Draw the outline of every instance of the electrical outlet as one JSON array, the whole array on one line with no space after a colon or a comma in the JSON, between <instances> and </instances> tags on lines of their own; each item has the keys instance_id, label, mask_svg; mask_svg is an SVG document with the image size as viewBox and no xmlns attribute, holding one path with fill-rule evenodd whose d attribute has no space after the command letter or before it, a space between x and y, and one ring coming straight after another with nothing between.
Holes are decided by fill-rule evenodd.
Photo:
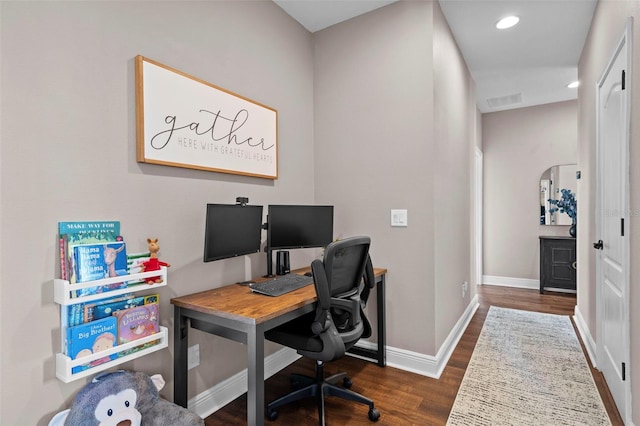
<instances>
[{"instance_id":1,"label":"electrical outlet","mask_svg":"<svg viewBox=\"0 0 640 426\"><path fill-rule=\"evenodd\" d=\"M466 294L468 287L468 282L466 281L462 283L462 297L463 299L466 295Z\"/></svg>"},{"instance_id":2,"label":"electrical outlet","mask_svg":"<svg viewBox=\"0 0 640 426\"><path fill-rule=\"evenodd\" d=\"M196 367L200 364L199 347L199 343L188 348L188 368L189 370Z\"/></svg>"}]
</instances>

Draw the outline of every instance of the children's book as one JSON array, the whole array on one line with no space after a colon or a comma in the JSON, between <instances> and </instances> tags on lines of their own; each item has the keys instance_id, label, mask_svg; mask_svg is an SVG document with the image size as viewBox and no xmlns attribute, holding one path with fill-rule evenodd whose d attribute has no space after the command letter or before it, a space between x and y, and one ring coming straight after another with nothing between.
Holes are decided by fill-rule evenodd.
<instances>
[{"instance_id":1,"label":"children's book","mask_svg":"<svg viewBox=\"0 0 640 426\"><path fill-rule=\"evenodd\" d=\"M152 295L133 297L125 300L115 301L95 306L93 313L93 319L99 319L111 316L116 312L134 307L150 304L155 304L159 303L159 294L152 294Z\"/></svg>"},{"instance_id":2,"label":"children's book","mask_svg":"<svg viewBox=\"0 0 640 426\"><path fill-rule=\"evenodd\" d=\"M150 252L144 252L140 253L127 253L127 267L130 274L135 274L139 273L144 272L143 262L150 260ZM132 280L128 282L128 285L132 285L141 284L145 282L143 278L139 280Z\"/></svg>"},{"instance_id":3,"label":"children's book","mask_svg":"<svg viewBox=\"0 0 640 426\"><path fill-rule=\"evenodd\" d=\"M118 319L118 338L121 345L159 332L159 305L154 303L115 312L113 316ZM157 344L160 340L155 340L119 353L120 356L124 356Z\"/></svg>"},{"instance_id":4,"label":"children's book","mask_svg":"<svg viewBox=\"0 0 640 426\"><path fill-rule=\"evenodd\" d=\"M126 247L124 242L91 244L78 245L74 247L74 256L76 272L76 280L79 283L126 275L128 274L127 265ZM126 281L106 286L89 288L78 290L76 295L79 296L90 294L94 294L113 289L126 287Z\"/></svg>"},{"instance_id":5,"label":"children's book","mask_svg":"<svg viewBox=\"0 0 640 426\"><path fill-rule=\"evenodd\" d=\"M154 303L130 308L114 312L113 315L117 319L118 325L118 339L121 344L130 342L159 332L159 313L158 304Z\"/></svg>"},{"instance_id":6,"label":"children's book","mask_svg":"<svg viewBox=\"0 0 640 426\"><path fill-rule=\"evenodd\" d=\"M90 322L94 320L94 312L96 307L100 305L116 302L128 300L134 298L134 293L128 293L118 296L109 297L95 301L80 303L82 304L70 305L71 306L79 306L80 313L79 316L79 323L85 323ZM69 324L72 325L78 325L76 324Z\"/></svg>"},{"instance_id":7,"label":"children's book","mask_svg":"<svg viewBox=\"0 0 640 426\"><path fill-rule=\"evenodd\" d=\"M118 327L117 319L113 316L99 320L67 328L67 355L73 360L106 350L118 345L117 333ZM113 354L90 362L89 363L72 368L72 373L74 373L85 370L117 358L117 354Z\"/></svg>"},{"instance_id":8,"label":"children's book","mask_svg":"<svg viewBox=\"0 0 640 426\"><path fill-rule=\"evenodd\" d=\"M75 272L73 265L73 246L80 244L102 243L118 241L118 236L120 236L120 221L75 221L73 222L58 222L60 260L61 262L61 278L67 280L71 283L76 283Z\"/></svg>"}]
</instances>

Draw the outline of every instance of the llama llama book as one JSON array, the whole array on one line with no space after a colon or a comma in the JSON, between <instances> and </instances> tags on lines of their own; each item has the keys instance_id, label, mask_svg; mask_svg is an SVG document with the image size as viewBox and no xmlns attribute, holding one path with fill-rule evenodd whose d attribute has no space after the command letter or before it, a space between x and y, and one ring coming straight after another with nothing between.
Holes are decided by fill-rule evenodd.
<instances>
[{"instance_id":1,"label":"llama llama book","mask_svg":"<svg viewBox=\"0 0 640 426\"><path fill-rule=\"evenodd\" d=\"M114 312L112 315L118 319L118 335L120 344L127 343L159 332L159 312L157 303L153 303L134 307Z\"/></svg>"},{"instance_id":2,"label":"llama llama book","mask_svg":"<svg viewBox=\"0 0 640 426\"><path fill-rule=\"evenodd\" d=\"M120 276L128 275L126 248L125 243L121 241L122 242L94 244L78 245L73 248L73 254L75 266L76 282L79 283ZM122 282L105 286L82 289L77 291L77 296L99 293L103 291L126 287L126 282Z\"/></svg>"},{"instance_id":3,"label":"llama llama book","mask_svg":"<svg viewBox=\"0 0 640 426\"><path fill-rule=\"evenodd\" d=\"M118 340L120 344L123 344L143 338L159 332L159 307L158 303L153 303L113 312L113 317L117 318L118 328ZM153 341L133 348L127 351L122 352L121 355L126 355L154 345L159 341Z\"/></svg>"},{"instance_id":4,"label":"llama llama book","mask_svg":"<svg viewBox=\"0 0 640 426\"><path fill-rule=\"evenodd\" d=\"M69 222L59 222L58 225L61 274L61 278L66 280L72 283L76 282L73 254L73 246L80 244L106 243L118 241L120 234L120 221L71 221Z\"/></svg>"},{"instance_id":5,"label":"llama llama book","mask_svg":"<svg viewBox=\"0 0 640 426\"><path fill-rule=\"evenodd\" d=\"M108 317L99 320L67 328L67 355L74 360L109 349L118 345L117 333L118 329L117 319L114 317ZM72 367L72 373L76 373L93 367L117 358L117 354L113 354L76 367Z\"/></svg>"}]
</instances>

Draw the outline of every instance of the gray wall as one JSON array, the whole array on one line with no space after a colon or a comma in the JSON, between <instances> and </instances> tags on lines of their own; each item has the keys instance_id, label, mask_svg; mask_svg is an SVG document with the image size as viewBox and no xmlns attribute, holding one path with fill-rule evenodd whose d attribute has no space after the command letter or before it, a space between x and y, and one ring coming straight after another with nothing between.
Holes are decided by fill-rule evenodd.
<instances>
[{"instance_id":1,"label":"gray wall","mask_svg":"<svg viewBox=\"0 0 640 426\"><path fill-rule=\"evenodd\" d=\"M577 164L577 101L562 102L498 112L483 114L482 119L484 164L484 276L539 280L539 235L568 235L568 226L549 226L539 225L539 181L543 172L555 164ZM579 199L579 220L588 213Z\"/></svg>"},{"instance_id":2,"label":"gray wall","mask_svg":"<svg viewBox=\"0 0 640 426\"><path fill-rule=\"evenodd\" d=\"M246 278L243 258L202 264L205 203L235 203L235 196L249 196L251 204L314 203L313 146L313 55L311 35L272 2L1 2L2 30L1 261L1 298L2 384L9 391L1 394L0 425L44 425L55 411L65 408L85 380L65 384L55 378L55 353L60 351L59 307L53 303L52 279L59 274L56 238L58 220L119 219L130 250L145 250L147 237L159 237L161 258L171 263L168 286L161 289L161 323L172 330L173 313L168 299ZM276 181L136 163L135 156L134 58L138 53L279 110L279 177ZM247 367L244 346L193 331L189 340L200 345L202 365L190 372L190 397ZM172 348L123 365L127 368L162 374L168 382L163 394L172 398ZM250 276L266 273L265 255L251 255ZM297 267L309 262L306 258L292 260Z\"/></svg>"},{"instance_id":3,"label":"gray wall","mask_svg":"<svg viewBox=\"0 0 640 426\"><path fill-rule=\"evenodd\" d=\"M472 293L461 299L461 283L470 280L470 154L474 143L476 113L471 79L437 3L423 2L400 2L315 34L315 136L316 198L317 202L337 204L336 221L344 236L367 233L373 237L372 257L375 263L389 268L390 283L387 297L388 345L434 356L469 302ZM390 227L390 209L408 209L408 228Z\"/></svg>"},{"instance_id":4,"label":"gray wall","mask_svg":"<svg viewBox=\"0 0 640 426\"><path fill-rule=\"evenodd\" d=\"M431 5L427 3L398 3L315 34L315 119L316 187L317 201L334 203L349 208L337 210L336 221L345 234L371 233L373 261L389 269L390 282L387 293L388 345L423 353L434 353L433 302L433 179L430 168L424 166L433 151L433 74ZM408 209L408 228L393 228L389 225L391 208ZM407 324L420 325L419 338L413 334Z\"/></svg>"},{"instance_id":5,"label":"gray wall","mask_svg":"<svg viewBox=\"0 0 640 426\"><path fill-rule=\"evenodd\" d=\"M473 193L472 188L475 148L479 143L476 132L478 114L475 104L475 84L441 10L438 3L434 3L433 15L434 27L433 47L434 61L434 136L434 150L427 162L433 169L433 219L434 238L432 244L434 255L434 276L435 290L433 300L435 315L435 351L439 350L463 312L475 295L475 285L468 286L469 290L462 296L462 283L472 283L471 274L474 256L472 247Z\"/></svg>"},{"instance_id":6,"label":"gray wall","mask_svg":"<svg viewBox=\"0 0 640 426\"><path fill-rule=\"evenodd\" d=\"M640 34L638 28L640 18L640 1L602 1L598 2L592 23L579 64L579 77L582 83L579 89L578 128L578 145L579 165L586 179L580 180L578 189L583 207L588 207L589 215L581 218L578 224L577 254L578 272L578 310L585 321L591 335L597 342L596 327L596 295L595 254L591 244L599 239L595 232L595 220L596 168L595 158L596 120L595 114L596 96L595 87L622 36L628 16L634 17L632 64L630 87L632 91L630 157L630 192L631 196L629 220L630 254L630 338L631 342L630 355L631 362L640 359L640 289L638 285L640 277L640 263L636 261L640 253L640 208L640 152L637 148L640 144L640 129L637 117L640 106ZM632 409L634 424L640 424L640 369L634 368L630 371L632 391L634 398Z\"/></svg>"},{"instance_id":7,"label":"gray wall","mask_svg":"<svg viewBox=\"0 0 640 426\"><path fill-rule=\"evenodd\" d=\"M53 303L52 279L59 274L56 247L56 224L61 220L119 219L130 249L144 250L146 237L159 237L162 259L171 263L168 286L161 289L161 324L173 328L170 298L265 273L265 256L253 254L248 265L241 259L201 263L205 203L231 203L238 195L248 196L252 204L289 203L330 203L336 206L336 238L363 233L373 236L373 262L388 269L388 345L434 357L474 294L461 298L461 282L470 280L471 251L470 192L471 154L479 133L472 81L436 2L400 2L311 35L271 2L4 2L0 3L2 47L2 87L0 251L1 384L12 392L1 393L0 424L21 425L46 424L54 413L68 406L83 380L66 385L55 378L55 353L59 351L59 307ZM135 156L134 58L138 53L279 110L279 179L275 181L136 163ZM200 344L202 365L189 372L189 398L247 367L244 346L192 330L189 341ZM163 374L168 383L162 395L172 399L172 348L123 365L131 369ZM409 209L409 228L390 228L391 208ZM318 251L306 250L293 252L293 267L308 264ZM267 353L278 349L270 344Z\"/></svg>"}]
</instances>

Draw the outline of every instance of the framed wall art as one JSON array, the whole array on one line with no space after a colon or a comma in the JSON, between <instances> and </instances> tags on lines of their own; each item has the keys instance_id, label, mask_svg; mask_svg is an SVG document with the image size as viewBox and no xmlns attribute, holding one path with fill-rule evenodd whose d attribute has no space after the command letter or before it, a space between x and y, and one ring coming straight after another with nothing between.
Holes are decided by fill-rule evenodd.
<instances>
[{"instance_id":1,"label":"framed wall art","mask_svg":"<svg viewBox=\"0 0 640 426\"><path fill-rule=\"evenodd\" d=\"M274 109L142 56L135 58L137 161L141 162L273 179L278 178L277 113Z\"/></svg>"}]
</instances>

